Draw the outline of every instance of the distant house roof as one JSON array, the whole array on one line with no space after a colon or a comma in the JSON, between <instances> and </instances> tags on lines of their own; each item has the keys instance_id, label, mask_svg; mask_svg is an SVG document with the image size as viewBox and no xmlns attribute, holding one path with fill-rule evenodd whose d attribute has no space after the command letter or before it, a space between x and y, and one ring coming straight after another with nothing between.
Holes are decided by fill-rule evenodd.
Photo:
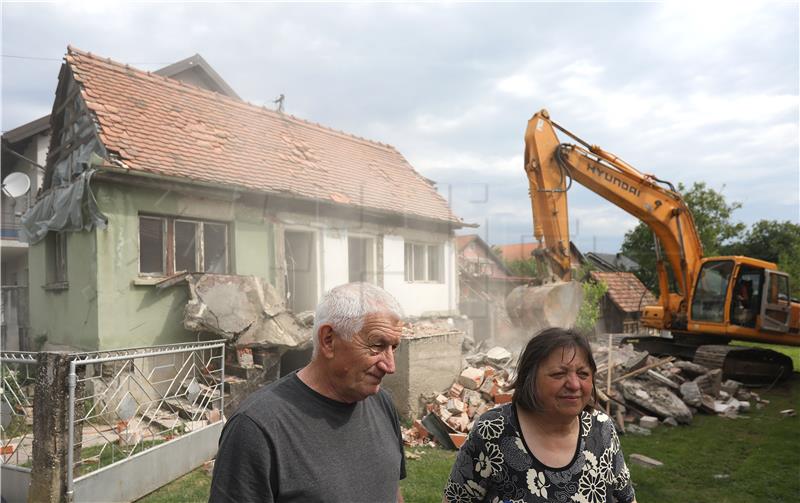
<instances>
[{"instance_id":1,"label":"distant house roof","mask_svg":"<svg viewBox=\"0 0 800 503\"><path fill-rule=\"evenodd\" d=\"M501 252L502 258L507 261L520 260L526 260L532 257L532 251L541 247L538 243L513 243L515 244L499 245L497 247Z\"/></svg>"},{"instance_id":2,"label":"distant house roof","mask_svg":"<svg viewBox=\"0 0 800 503\"><path fill-rule=\"evenodd\" d=\"M499 245L496 247L500 250L502 258L506 261L523 260L530 259L533 255L533 251L542 247L537 243L513 243L515 244ZM572 267L578 267L586 261L583 255L574 243L570 240L570 250Z\"/></svg>"},{"instance_id":3,"label":"distant house roof","mask_svg":"<svg viewBox=\"0 0 800 503\"><path fill-rule=\"evenodd\" d=\"M460 262L464 256L463 253L465 249L469 244L473 243L483 250L486 257L493 262L502 273L502 278L507 279L519 280L522 279L528 280L531 278L523 278L515 276L504 263L502 259L495 254L492 249L481 237L476 234L466 235L456 236L457 254L458 252Z\"/></svg>"},{"instance_id":4,"label":"distant house roof","mask_svg":"<svg viewBox=\"0 0 800 503\"><path fill-rule=\"evenodd\" d=\"M194 55L153 72L159 75L176 79L191 83L196 82L208 89L234 98L241 99L238 95L224 80L198 53Z\"/></svg>"},{"instance_id":5,"label":"distant house roof","mask_svg":"<svg viewBox=\"0 0 800 503\"><path fill-rule=\"evenodd\" d=\"M608 296L619 309L625 312L640 312L645 306L656 304L657 300L653 295L633 273L629 272L606 272L592 271L591 276L594 280L604 282L608 287Z\"/></svg>"},{"instance_id":6,"label":"distant house roof","mask_svg":"<svg viewBox=\"0 0 800 503\"><path fill-rule=\"evenodd\" d=\"M609 272L620 271L637 271L639 268L639 264L633 260L620 253L613 254L609 253L605 253L587 252L584 257L598 268L603 271Z\"/></svg>"},{"instance_id":7,"label":"distant house roof","mask_svg":"<svg viewBox=\"0 0 800 503\"><path fill-rule=\"evenodd\" d=\"M418 174L395 148L244 102L106 59L69 47L65 66L82 88L81 95L96 121L100 139L116 165L135 172L142 172L250 190L326 201L341 205L402 214L463 225L429 181Z\"/></svg>"}]
</instances>

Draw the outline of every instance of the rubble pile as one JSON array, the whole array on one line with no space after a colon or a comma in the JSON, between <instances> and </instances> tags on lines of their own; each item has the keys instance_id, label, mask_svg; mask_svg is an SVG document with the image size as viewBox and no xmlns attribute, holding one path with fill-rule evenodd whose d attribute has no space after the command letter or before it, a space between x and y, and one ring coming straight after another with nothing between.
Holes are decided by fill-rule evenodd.
<instances>
[{"instance_id":1,"label":"rubble pile","mask_svg":"<svg viewBox=\"0 0 800 503\"><path fill-rule=\"evenodd\" d=\"M614 419L620 432L646 435L660 425L689 425L697 413L716 414L729 418L734 418L768 402L735 380L723 379L722 369L712 369L673 357L657 358L645 352L636 352L630 344L612 348L610 371L608 346L592 346L598 368L594 378L597 397L595 407L605 411ZM478 416L495 406L510 402L513 395L508 387L514 372L515 356L500 346L486 352L466 356L464 369L449 388L434 396L424 397L426 414L422 420L416 420L411 428L402 430L406 446L418 446L433 443L452 448L458 448L471 430Z\"/></svg>"},{"instance_id":2,"label":"rubble pile","mask_svg":"<svg viewBox=\"0 0 800 503\"><path fill-rule=\"evenodd\" d=\"M510 402L513 394L508 391L510 373L508 367L512 361L512 354L500 347L495 347L485 353L480 353L466 357L467 365L449 388L436 395L424 397L426 416L422 421L417 420L412 428L403 430L403 437L407 446L425 445L433 441L446 447L450 446L459 447L473 426L475 419L494 406Z\"/></svg>"}]
</instances>

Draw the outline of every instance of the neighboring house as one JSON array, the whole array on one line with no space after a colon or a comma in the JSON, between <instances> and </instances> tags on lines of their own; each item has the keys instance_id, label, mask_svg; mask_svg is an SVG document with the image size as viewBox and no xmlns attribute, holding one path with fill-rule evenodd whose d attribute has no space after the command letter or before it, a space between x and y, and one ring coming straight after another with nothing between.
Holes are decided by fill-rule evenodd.
<instances>
[{"instance_id":1,"label":"neighboring house","mask_svg":"<svg viewBox=\"0 0 800 503\"><path fill-rule=\"evenodd\" d=\"M260 276L286 295L293 311L311 310L322 292L338 284L360 279L377 283L395 295L409 316L457 312L458 300L454 229L464 227L429 181L418 174L396 149L188 84L69 48L61 71L51 121L53 132L41 198L25 219L30 246L30 297L31 317L31 337L47 339L47 346L88 350L151 345L193 340L197 337L181 327L188 295L185 286L155 287L165 279L184 271Z\"/></svg>"},{"instance_id":2,"label":"neighboring house","mask_svg":"<svg viewBox=\"0 0 800 503\"><path fill-rule=\"evenodd\" d=\"M639 323L645 306L657 304L657 299L632 272L612 272L592 271L590 275L592 280L606 283L608 290L603 300L601 319L597 323L598 333L635 333L640 330Z\"/></svg>"},{"instance_id":3,"label":"neighboring house","mask_svg":"<svg viewBox=\"0 0 800 503\"><path fill-rule=\"evenodd\" d=\"M527 260L533 257L535 251L544 247L539 243L531 243L521 242L517 243L495 246L503 260L506 264L517 260ZM584 257L573 242L570 241L570 260L572 269L577 269L586 262Z\"/></svg>"},{"instance_id":4,"label":"neighboring house","mask_svg":"<svg viewBox=\"0 0 800 503\"><path fill-rule=\"evenodd\" d=\"M603 253L587 252L585 255L586 260L594 266L597 270L608 272L636 272L639 268L639 264L621 253L612 254L608 253Z\"/></svg>"},{"instance_id":5,"label":"neighboring house","mask_svg":"<svg viewBox=\"0 0 800 503\"><path fill-rule=\"evenodd\" d=\"M0 228L2 235L2 347L9 350L32 349L32 342L28 336L29 313L28 306L28 243L19 240L20 216L32 206L44 182L48 148L50 144L50 114L2 133L2 180L15 171L28 175L31 187L27 194L13 199L2 193L2 224ZM175 79L238 99L238 95L230 87L199 54L195 55L156 71L155 74ZM62 253L57 260L65 260L66 256ZM59 268L65 271L65 265Z\"/></svg>"},{"instance_id":6,"label":"neighboring house","mask_svg":"<svg viewBox=\"0 0 800 503\"><path fill-rule=\"evenodd\" d=\"M461 313L466 315L473 321L473 332L476 342L494 338L499 334L512 328L505 309L505 299L512 289L527 282L530 278L515 277L503 262L477 234L457 236L460 296L459 308Z\"/></svg>"}]
</instances>

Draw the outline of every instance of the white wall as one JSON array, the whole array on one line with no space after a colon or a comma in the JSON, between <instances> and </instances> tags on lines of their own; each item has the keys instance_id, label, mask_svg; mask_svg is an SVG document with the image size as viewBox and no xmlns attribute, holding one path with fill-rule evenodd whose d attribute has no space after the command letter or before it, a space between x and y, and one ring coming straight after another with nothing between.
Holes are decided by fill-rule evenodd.
<instances>
[{"instance_id":1,"label":"white wall","mask_svg":"<svg viewBox=\"0 0 800 503\"><path fill-rule=\"evenodd\" d=\"M279 213L278 218L284 223L286 230L316 229L320 238L319 255L319 295L338 285L347 283L349 278L348 259L348 236L352 234L361 237L373 236L377 241L383 234L383 287L395 296L408 316L420 316L427 313L458 312L458 283L456 268L455 238L446 234L398 228L389 229L372 224L319 217L312 222L307 216L289 213ZM405 282L404 276L404 246L406 239L425 243L442 244L444 249L444 283Z\"/></svg>"},{"instance_id":2,"label":"white wall","mask_svg":"<svg viewBox=\"0 0 800 503\"><path fill-rule=\"evenodd\" d=\"M406 239L402 236L396 235L385 235L383 243L384 279L384 288L395 296L401 304L407 316L419 316L428 312L456 311L458 306L456 269L454 240L448 236L430 234L425 241L442 243L444 248L444 267L445 277L443 283L430 283L406 282L404 278L404 244Z\"/></svg>"},{"instance_id":3,"label":"white wall","mask_svg":"<svg viewBox=\"0 0 800 503\"><path fill-rule=\"evenodd\" d=\"M323 292L327 291L336 286L348 282L348 247L347 232L343 229L329 229L322 230L322 278Z\"/></svg>"}]
</instances>

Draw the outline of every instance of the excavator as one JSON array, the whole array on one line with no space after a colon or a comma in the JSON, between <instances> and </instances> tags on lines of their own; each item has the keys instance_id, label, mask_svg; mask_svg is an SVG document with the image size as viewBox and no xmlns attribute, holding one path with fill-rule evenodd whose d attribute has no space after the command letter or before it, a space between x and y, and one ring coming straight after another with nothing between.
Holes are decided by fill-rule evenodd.
<instances>
[{"instance_id":1,"label":"excavator","mask_svg":"<svg viewBox=\"0 0 800 503\"><path fill-rule=\"evenodd\" d=\"M773 263L743 256L706 257L690 209L672 184L653 175L644 174L613 154L582 140L553 121L546 110L541 110L529 120L525 137L524 169L528 178L535 236L540 246L535 255L538 264L546 271L544 284L524 287L508 296L518 314L526 299L538 299L544 290L549 298L574 299L570 253L567 194L572 183L577 182L646 224L654 236L659 297L657 305L644 306L640 322L643 326L671 333L671 337L629 337L626 341L653 354L669 354L684 357L713 368L723 368L723 376L752 384L767 384L789 376L792 371L792 360L778 351L727 344L732 340L794 346L800 346L800 302L790 298L789 277ZM561 143L555 130L572 139L575 143ZM577 312L576 301L564 307ZM508 312L514 320L512 305Z\"/></svg>"}]
</instances>

